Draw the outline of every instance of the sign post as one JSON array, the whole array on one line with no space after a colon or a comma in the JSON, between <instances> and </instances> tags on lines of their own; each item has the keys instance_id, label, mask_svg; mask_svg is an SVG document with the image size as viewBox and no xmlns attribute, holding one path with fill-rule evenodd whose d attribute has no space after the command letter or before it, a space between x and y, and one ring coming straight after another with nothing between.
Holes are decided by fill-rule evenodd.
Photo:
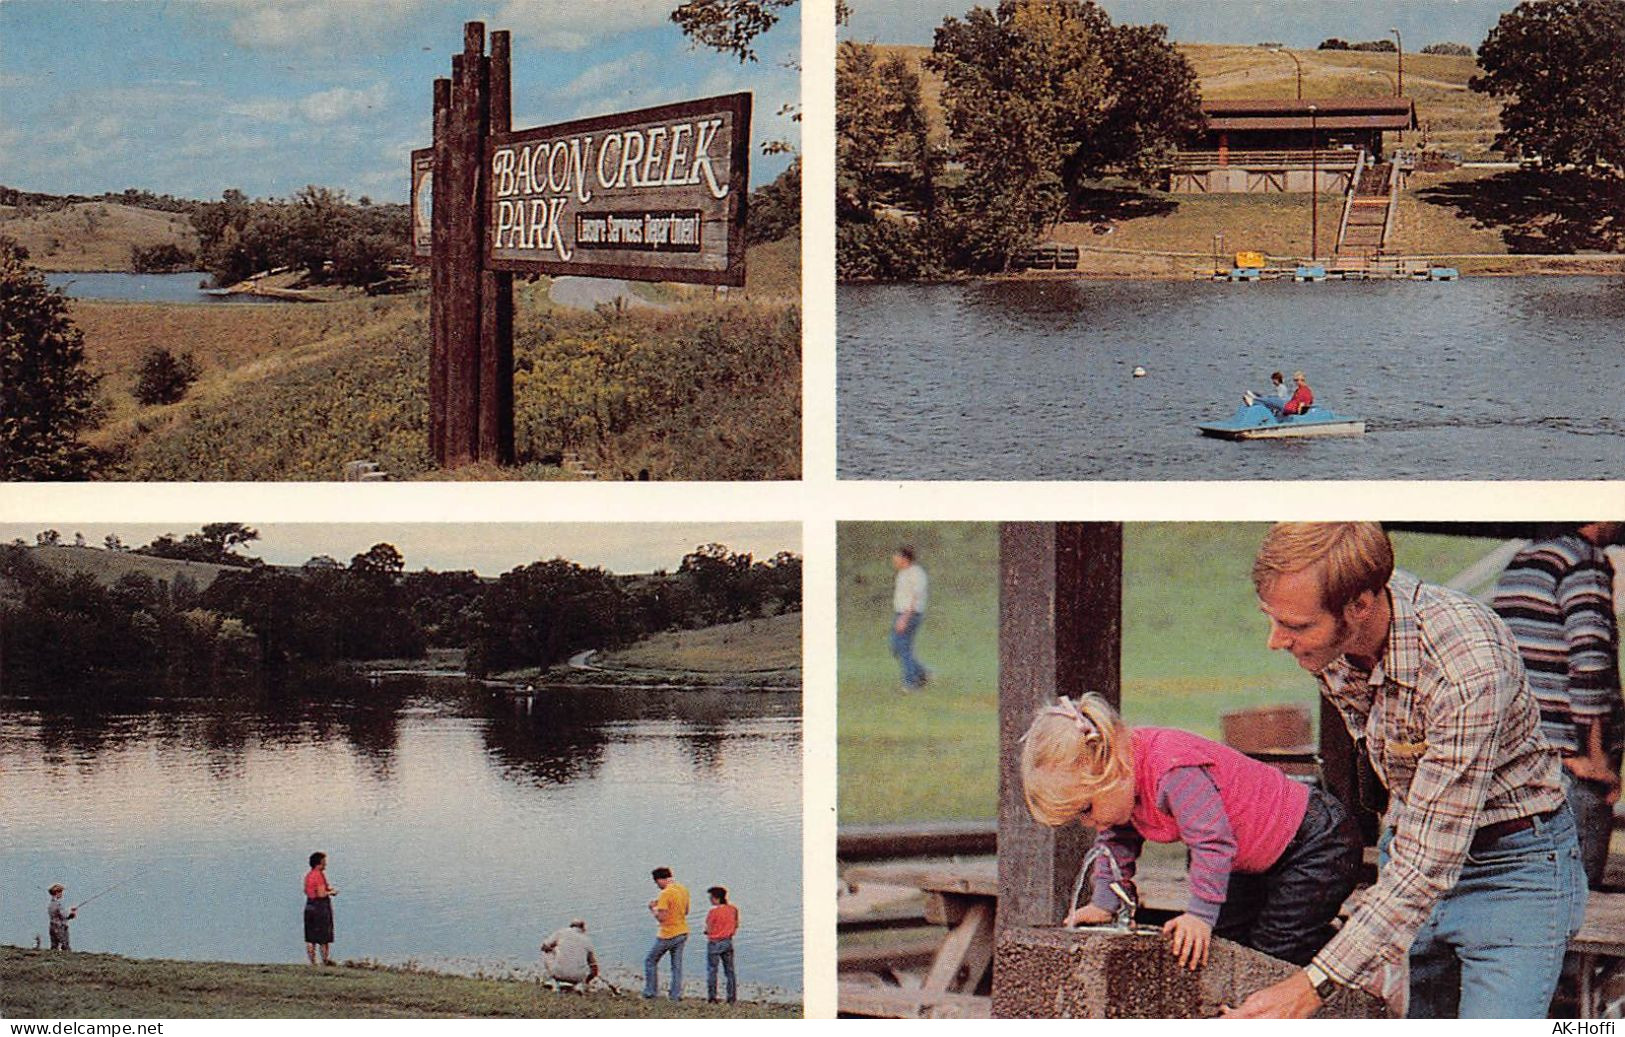
<instances>
[{"instance_id":1,"label":"sign post","mask_svg":"<svg viewBox=\"0 0 1625 1037\"><path fill-rule=\"evenodd\" d=\"M413 257L431 266L430 450L443 468L478 462L514 464L513 273L579 276L743 286L751 97L746 92L516 131L512 130L510 33L493 31L486 56L484 24L465 24L464 51L452 58L452 79L434 81L434 146L412 152Z\"/></svg>"}]
</instances>

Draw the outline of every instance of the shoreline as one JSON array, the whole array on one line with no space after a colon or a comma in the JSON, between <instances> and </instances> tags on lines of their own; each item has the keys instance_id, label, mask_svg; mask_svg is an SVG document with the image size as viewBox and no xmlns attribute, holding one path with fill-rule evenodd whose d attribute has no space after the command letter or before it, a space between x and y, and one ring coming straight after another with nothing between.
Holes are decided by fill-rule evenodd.
<instances>
[{"instance_id":1,"label":"shoreline","mask_svg":"<svg viewBox=\"0 0 1625 1037\"><path fill-rule=\"evenodd\" d=\"M1080 246L1080 267L1068 270L1026 270L984 274L961 274L944 278L888 281L873 279L837 280L837 286L852 285L901 284L924 285L1018 281L1133 281L1156 282L1206 281L1212 268L1212 253L1113 250ZM1515 255L1490 253L1439 254L1422 257L1430 261L1455 261L1461 277L1559 277L1580 276L1625 277L1625 253ZM1089 256L1121 257L1125 262L1118 269L1106 264L1087 265ZM1284 263L1308 263L1308 259L1269 256ZM1165 268L1176 262L1189 263L1187 269L1175 270ZM1146 260L1157 260L1165 269L1152 269ZM1403 281L1409 278L1377 279Z\"/></svg>"},{"instance_id":2,"label":"shoreline","mask_svg":"<svg viewBox=\"0 0 1625 1037\"><path fill-rule=\"evenodd\" d=\"M494 1018L800 1018L804 1013L804 994L744 985L747 998L734 1005L710 1004L687 982L680 1002L642 999L629 984L633 969L611 965L606 985L586 994L555 992L509 965L496 975L478 966L471 975L433 969L413 961L400 965L353 959L331 968L314 968L304 963L246 963L134 957L92 952L56 952L0 944L0 1016L11 1018ZM782 992L783 1001L767 996Z\"/></svg>"}]
</instances>

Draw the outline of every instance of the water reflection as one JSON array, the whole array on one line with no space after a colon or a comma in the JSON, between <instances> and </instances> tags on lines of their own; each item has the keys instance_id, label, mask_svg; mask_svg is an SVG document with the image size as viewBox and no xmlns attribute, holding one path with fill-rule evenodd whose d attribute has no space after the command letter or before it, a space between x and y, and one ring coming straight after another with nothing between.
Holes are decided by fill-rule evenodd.
<instances>
[{"instance_id":1,"label":"water reflection","mask_svg":"<svg viewBox=\"0 0 1625 1037\"><path fill-rule=\"evenodd\" d=\"M0 942L28 945L43 921L44 886L61 880L83 895L143 867L152 875L92 906L75 929L75 946L140 956L256 961L298 961L298 885L306 853L328 850L339 899L337 954L388 960L532 963L539 938L573 916L587 917L605 962L635 966L648 944L649 867L669 864L696 895L692 926L702 922L705 885L727 884L742 907L741 963L744 979L800 990L800 706L798 694L543 688L527 700L459 682L401 679L370 687L234 688L229 702L141 695L138 689L56 700L0 698L0 761L5 830L0 849ZM688 973L704 978L702 938L689 950ZM174 925L177 901L192 922Z\"/></svg>"}]
</instances>

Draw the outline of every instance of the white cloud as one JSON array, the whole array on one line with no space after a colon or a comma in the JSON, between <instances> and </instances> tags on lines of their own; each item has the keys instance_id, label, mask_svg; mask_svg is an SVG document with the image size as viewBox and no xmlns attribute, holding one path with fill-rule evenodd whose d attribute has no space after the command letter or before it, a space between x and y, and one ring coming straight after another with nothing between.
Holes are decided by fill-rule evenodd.
<instances>
[{"instance_id":1,"label":"white cloud","mask_svg":"<svg viewBox=\"0 0 1625 1037\"><path fill-rule=\"evenodd\" d=\"M379 37L390 35L422 16L432 5L430 0L372 0L341 2L337 0L205 0L229 18L229 31L234 41L245 48L271 50L300 49L330 50L363 47Z\"/></svg>"},{"instance_id":2,"label":"white cloud","mask_svg":"<svg viewBox=\"0 0 1625 1037\"><path fill-rule=\"evenodd\" d=\"M490 24L511 28L513 32L539 48L566 51L580 50L598 40L668 24L675 0L510 0Z\"/></svg>"},{"instance_id":3,"label":"white cloud","mask_svg":"<svg viewBox=\"0 0 1625 1037\"><path fill-rule=\"evenodd\" d=\"M225 109L232 115L269 122L285 122L303 121L318 125L330 125L381 109L389 99L388 84L379 83L363 89L336 87L290 101L270 98L233 103Z\"/></svg>"},{"instance_id":4,"label":"white cloud","mask_svg":"<svg viewBox=\"0 0 1625 1037\"><path fill-rule=\"evenodd\" d=\"M616 88L625 86L642 78L635 73L651 60L650 54L640 51L619 56L614 60L588 67L556 93L560 98L577 99L588 97L597 98L617 93Z\"/></svg>"},{"instance_id":5,"label":"white cloud","mask_svg":"<svg viewBox=\"0 0 1625 1037\"><path fill-rule=\"evenodd\" d=\"M386 84L379 83L362 90L338 87L307 96L298 103L299 110L311 121L322 124L332 123L382 107L389 97Z\"/></svg>"}]
</instances>

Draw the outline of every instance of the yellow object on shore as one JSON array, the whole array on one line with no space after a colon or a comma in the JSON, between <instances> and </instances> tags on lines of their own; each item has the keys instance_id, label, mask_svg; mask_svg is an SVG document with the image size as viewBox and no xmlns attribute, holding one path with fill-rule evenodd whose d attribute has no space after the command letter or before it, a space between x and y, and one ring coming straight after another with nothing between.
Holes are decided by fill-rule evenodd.
<instances>
[{"instance_id":1,"label":"yellow object on shore","mask_svg":"<svg viewBox=\"0 0 1625 1037\"><path fill-rule=\"evenodd\" d=\"M1235 267L1240 268L1255 268L1262 269L1267 265L1264 253L1253 251L1240 251L1235 254Z\"/></svg>"}]
</instances>

